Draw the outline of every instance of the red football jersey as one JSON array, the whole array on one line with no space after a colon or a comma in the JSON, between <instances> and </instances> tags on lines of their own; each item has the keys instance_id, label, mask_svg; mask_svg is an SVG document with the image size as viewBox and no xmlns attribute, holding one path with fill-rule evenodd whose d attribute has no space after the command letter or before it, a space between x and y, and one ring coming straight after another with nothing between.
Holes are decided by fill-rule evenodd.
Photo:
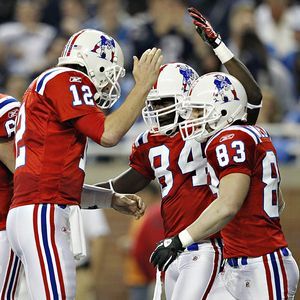
<instances>
[{"instance_id":1,"label":"red football jersey","mask_svg":"<svg viewBox=\"0 0 300 300\"><path fill-rule=\"evenodd\" d=\"M173 136L155 135L151 134L147 131L139 136L134 143L130 160L130 166L147 178L152 179L156 179L160 182L162 199L161 208L161 212L164 224L164 228L166 237L170 237L177 234L197 219L202 212L215 198L211 192L207 184L206 163L206 159L203 155L204 151L204 145L192 140L184 142L179 132Z\"/></svg>"},{"instance_id":2,"label":"red football jersey","mask_svg":"<svg viewBox=\"0 0 300 300\"><path fill-rule=\"evenodd\" d=\"M20 104L17 100L10 96L0 94L0 139L5 142L5 141L10 139L14 137L15 123L15 119L18 113L19 108ZM0 161L0 216L0 230L5 230L6 226L6 219L11 202L13 193L13 175L5 165Z\"/></svg>"},{"instance_id":3,"label":"red football jersey","mask_svg":"<svg viewBox=\"0 0 300 300\"><path fill-rule=\"evenodd\" d=\"M81 191L84 178L85 154L87 143L87 137L75 129L71 120L91 113L100 112L93 99L96 89L90 80L85 74L69 68L58 67L46 71L34 80L24 95L23 103L18 116L16 139L16 170L14 180L15 187L12 207L29 204L44 203L66 204L70 205L80 203ZM101 112L101 116L104 124L105 115Z\"/></svg>"},{"instance_id":4,"label":"red football jersey","mask_svg":"<svg viewBox=\"0 0 300 300\"><path fill-rule=\"evenodd\" d=\"M246 257L255 257L270 253L279 248L287 246L280 224L279 217L278 203L280 176L277 160L276 151L267 132L263 129L257 126L248 126L232 126L219 132L207 142L206 153L208 164L208 169L211 180L212 189L217 191L221 178L229 174L236 173L248 174L251 177L250 188L246 199L240 210L231 222L226 225L221 232L224 243L224 258L248 256Z\"/></svg>"}]
</instances>

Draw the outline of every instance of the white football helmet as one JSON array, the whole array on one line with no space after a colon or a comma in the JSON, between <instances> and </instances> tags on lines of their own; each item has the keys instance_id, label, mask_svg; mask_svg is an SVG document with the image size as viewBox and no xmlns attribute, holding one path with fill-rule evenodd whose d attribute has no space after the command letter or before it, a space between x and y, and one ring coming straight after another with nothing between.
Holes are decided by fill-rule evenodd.
<instances>
[{"instance_id":1,"label":"white football helmet","mask_svg":"<svg viewBox=\"0 0 300 300\"><path fill-rule=\"evenodd\" d=\"M109 108L119 99L121 90L118 81L119 78L125 76L124 59L122 51L118 43L110 36L100 31L89 29L85 29L76 33L70 38L58 60L58 66L62 66L72 64L76 64L86 68L88 76L96 87L97 91L96 95L94 96L96 104L103 109Z\"/></svg>"},{"instance_id":2,"label":"white football helmet","mask_svg":"<svg viewBox=\"0 0 300 300\"><path fill-rule=\"evenodd\" d=\"M200 142L204 141L218 131L227 127L237 120L246 121L247 115L247 97L246 92L242 84L233 76L225 73L217 72L203 75L195 82L191 88L189 96L184 101L182 106L189 110L193 110L189 118L179 124L180 131L183 139L185 140L195 138Z\"/></svg>"},{"instance_id":3,"label":"white football helmet","mask_svg":"<svg viewBox=\"0 0 300 300\"><path fill-rule=\"evenodd\" d=\"M188 93L193 82L199 77L196 71L186 64L180 63L170 63L162 66L157 81L149 93L146 100L146 105L143 110L142 113L144 120L151 133L170 135L174 133L178 127L179 117L186 115L187 111L181 109L181 104L184 98L187 97Z\"/></svg>"}]
</instances>

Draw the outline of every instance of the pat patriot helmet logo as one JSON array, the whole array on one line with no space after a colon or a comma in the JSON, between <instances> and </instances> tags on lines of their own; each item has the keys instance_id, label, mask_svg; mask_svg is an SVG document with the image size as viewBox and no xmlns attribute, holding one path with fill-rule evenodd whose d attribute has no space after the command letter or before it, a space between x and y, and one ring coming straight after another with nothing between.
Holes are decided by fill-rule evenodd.
<instances>
[{"instance_id":1,"label":"pat patriot helmet logo","mask_svg":"<svg viewBox=\"0 0 300 300\"><path fill-rule=\"evenodd\" d=\"M108 60L112 62L114 61L115 53L115 40L104 35L101 35L100 37L100 41L95 45L92 51L92 52L99 53L100 58ZM110 58L106 56L110 53L111 53L111 57ZM111 51L106 51L109 50Z\"/></svg>"},{"instance_id":2,"label":"pat patriot helmet logo","mask_svg":"<svg viewBox=\"0 0 300 300\"><path fill-rule=\"evenodd\" d=\"M179 65L179 72L183 77L183 92L187 92L189 89L186 87L188 86L190 87L192 83L196 78L196 75L193 70L186 65Z\"/></svg>"},{"instance_id":3,"label":"pat patriot helmet logo","mask_svg":"<svg viewBox=\"0 0 300 300\"><path fill-rule=\"evenodd\" d=\"M240 100L238 99L236 91L229 78L223 75L219 74L218 74L213 77L215 77L214 84L216 88L213 95L215 99L215 102L221 101L225 103L226 103L232 100ZM225 92L229 91L230 89L232 96L229 100L228 93L226 95Z\"/></svg>"}]
</instances>

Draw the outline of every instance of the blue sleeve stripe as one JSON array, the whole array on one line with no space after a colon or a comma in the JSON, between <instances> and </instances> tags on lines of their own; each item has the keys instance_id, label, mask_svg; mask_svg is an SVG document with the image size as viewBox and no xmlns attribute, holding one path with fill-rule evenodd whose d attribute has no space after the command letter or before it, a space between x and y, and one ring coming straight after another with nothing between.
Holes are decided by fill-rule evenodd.
<instances>
[{"instance_id":1,"label":"blue sleeve stripe","mask_svg":"<svg viewBox=\"0 0 300 300\"><path fill-rule=\"evenodd\" d=\"M37 84L36 91L39 92L43 85L44 81L45 80L47 76L56 71L58 70L53 69L55 70L52 70L48 72L43 76L41 77L43 78L39 79Z\"/></svg>"},{"instance_id":2,"label":"blue sleeve stripe","mask_svg":"<svg viewBox=\"0 0 300 300\"><path fill-rule=\"evenodd\" d=\"M18 102L16 99L12 98L11 98L9 99L8 99L0 103L0 109L1 109L5 106L9 104L9 103Z\"/></svg>"}]
</instances>

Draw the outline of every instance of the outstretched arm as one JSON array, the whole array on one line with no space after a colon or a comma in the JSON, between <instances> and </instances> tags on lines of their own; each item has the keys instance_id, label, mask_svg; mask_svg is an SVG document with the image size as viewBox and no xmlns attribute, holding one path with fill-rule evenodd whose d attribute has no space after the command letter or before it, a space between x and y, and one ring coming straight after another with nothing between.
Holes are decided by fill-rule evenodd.
<instances>
[{"instance_id":1,"label":"outstretched arm","mask_svg":"<svg viewBox=\"0 0 300 300\"><path fill-rule=\"evenodd\" d=\"M135 80L135 85L120 108L107 116L104 125L104 131L101 138L101 145L105 147L111 147L118 143L123 136L130 128L141 113L143 106L144 108L146 97L157 79L162 61L161 49L154 48L144 52L140 60L136 56L134 59L133 75Z\"/></svg>"},{"instance_id":2,"label":"outstretched arm","mask_svg":"<svg viewBox=\"0 0 300 300\"><path fill-rule=\"evenodd\" d=\"M96 206L99 206L99 200L102 200L101 203L102 207L111 207L120 212L126 214L134 215L136 218L140 218L144 214L145 210L145 205L141 198L133 194L140 191L149 184L151 180L145 177L141 174L133 169L134 168L130 168L115 178L105 182L98 183L93 186L86 185L83 191L82 198L82 203L85 203L85 208L96 208ZM97 188L100 194L102 199L97 195ZM92 193L94 188L95 192ZM85 200L83 197L85 195Z\"/></svg>"},{"instance_id":3,"label":"outstretched arm","mask_svg":"<svg viewBox=\"0 0 300 300\"><path fill-rule=\"evenodd\" d=\"M219 231L232 220L243 204L248 192L250 184L250 178L248 175L240 173L233 173L223 177L220 182L219 189L219 196L201 215L198 219L185 230L178 235L184 247L195 241L204 239L213 234ZM190 236L190 242L184 237Z\"/></svg>"},{"instance_id":4,"label":"outstretched arm","mask_svg":"<svg viewBox=\"0 0 300 300\"><path fill-rule=\"evenodd\" d=\"M151 180L145 177L134 169L133 168L129 168L129 169L109 181L105 182L97 183L96 186L101 187L107 188L111 188L115 191L119 193L135 193L140 191L144 188L149 184Z\"/></svg>"},{"instance_id":5,"label":"outstretched arm","mask_svg":"<svg viewBox=\"0 0 300 300\"><path fill-rule=\"evenodd\" d=\"M248 124L255 124L258 117L259 111L261 104L262 95L259 87L257 83L249 71L243 63L237 58L233 54L222 41L220 35L216 33L211 25L207 20L197 9L193 8L189 8L188 11L190 15L193 19L193 23L196 25L196 30L202 39L211 47L222 63L226 68L229 73L235 77L241 82L245 89L247 95L248 101Z\"/></svg>"},{"instance_id":6,"label":"outstretched arm","mask_svg":"<svg viewBox=\"0 0 300 300\"><path fill-rule=\"evenodd\" d=\"M209 205L203 213L199 216L197 220L184 230L172 238L161 241L156 248L149 260L162 271L165 271L172 262L177 257L178 253L184 250L184 248L197 241L202 240L219 231L227 224L231 221L240 209L243 204L248 192L250 184L250 176L240 173L233 173L223 177L220 182L219 189L219 197Z\"/></svg>"}]
</instances>

